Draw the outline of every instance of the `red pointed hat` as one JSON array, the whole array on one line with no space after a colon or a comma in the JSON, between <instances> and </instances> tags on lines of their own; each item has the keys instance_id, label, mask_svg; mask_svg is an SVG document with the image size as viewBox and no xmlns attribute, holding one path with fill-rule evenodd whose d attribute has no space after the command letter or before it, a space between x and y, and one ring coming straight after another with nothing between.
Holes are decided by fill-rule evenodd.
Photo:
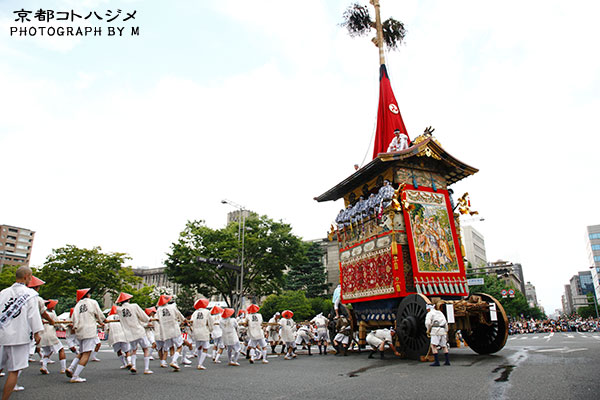
<instances>
[{"instance_id":1,"label":"red pointed hat","mask_svg":"<svg viewBox=\"0 0 600 400\"><path fill-rule=\"evenodd\" d=\"M234 314L235 310L231 308L227 308L223 311L222 316L222 318L228 318L232 316Z\"/></svg>"},{"instance_id":2,"label":"red pointed hat","mask_svg":"<svg viewBox=\"0 0 600 400\"><path fill-rule=\"evenodd\" d=\"M80 289L76 291L76 299L78 303L91 289L92 288L90 288L86 288L84 289Z\"/></svg>"},{"instance_id":3,"label":"red pointed hat","mask_svg":"<svg viewBox=\"0 0 600 400\"><path fill-rule=\"evenodd\" d=\"M118 300L117 298L116 303L120 303L130 299L134 296L133 295L123 292L122 291L119 295Z\"/></svg>"},{"instance_id":4,"label":"red pointed hat","mask_svg":"<svg viewBox=\"0 0 600 400\"><path fill-rule=\"evenodd\" d=\"M205 308L208 306L209 302L209 300L207 299L200 299L195 302L194 307L197 310L201 308Z\"/></svg>"},{"instance_id":5,"label":"red pointed hat","mask_svg":"<svg viewBox=\"0 0 600 400\"><path fill-rule=\"evenodd\" d=\"M58 300L50 299L48 300L46 300L47 306L46 304L47 309L52 309L58 304Z\"/></svg>"},{"instance_id":6,"label":"red pointed hat","mask_svg":"<svg viewBox=\"0 0 600 400\"><path fill-rule=\"evenodd\" d=\"M29 284L28 285L29 288L32 288L40 286L46 283L42 280L34 276L32 276L32 277Z\"/></svg>"},{"instance_id":7,"label":"red pointed hat","mask_svg":"<svg viewBox=\"0 0 600 400\"><path fill-rule=\"evenodd\" d=\"M211 311L211 315L215 315L220 314L224 311L221 307L217 306L214 306Z\"/></svg>"},{"instance_id":8,"label":"red pointed hat","mask_svg":"<svg viewBox=\"0 0 600 400\"><path fill-rule=\"evenodd\" d=\"M151 314L156 312L157 311L155 307L153 306L154 307L147 308L144 310L147 315L149 316Z\"/></svg>"},{"instance_id":9,"label":"red pointed hat","mask_svg":"<svg viewBox=\"0 0 600 400\"><path fill-rule=\"evenodd\" d=\"M113 305L110 310L108 314L110 317L110 315L114 315L117 314L117 306L115 305Z\"/></svg>"},{"instance_id":10,"label":"red pointed hat","mask_svg":"<svg viewBox=\"0 0 600 400\"><path fill-rule=\"evenodd\" d=\"M75 308L70 308L70 312L69 313L70 317L72 317L74 309Z\"/></svg>"},{"instance_id":11,"label":"red pointed hat","mask_svg":"<svg viewBox=\"0 0 600 400\"><path fill-rule=\"evenodd\" d=\"M252 313L256 313L258 312L260 308L256 305L255 304L251 304L251 305L247 307L247 312L251 314Z\"/></svg>"},{"instance_id":12,"label":"red pointed hat","mask_svg":"<svg viewBox=\"0 0 600 400\"><path fill-rule=\"evenodd\" d=\"M286 310L282 312L282 317L287 319L291 319L293 317L294 313L290 310Z\"/></svg>"},{"instance_id":13,"label":"red pointed hat","mask_svg":"<svg viewBox=\"0 0 600 400\"><path fill-rule=\"evenodd\" d=\"M166 304L170 301L171 301L172 297L173 296L167 295L161 295L158 301L157 306L162 306Z\"/></svg>"}]
</instances>

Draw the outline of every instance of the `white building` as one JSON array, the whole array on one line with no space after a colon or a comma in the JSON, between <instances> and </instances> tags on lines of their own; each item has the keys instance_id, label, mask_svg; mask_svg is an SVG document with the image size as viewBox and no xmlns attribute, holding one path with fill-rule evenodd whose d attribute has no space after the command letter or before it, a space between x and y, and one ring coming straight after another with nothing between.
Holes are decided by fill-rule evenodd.
<instances>
[{"instance_id":1,"label":"white building","mask_svg":"<svg viewBox=\"0 0 600 400\"><path fill-rule=\"evenodd\" d=\"M485 248L485 241L483 235L470 225L467 225L461 228L465 250L465 257L470 264L474 268L485 266L487 264L487 260Z\"/></svg>"},{"instance_id":2,"label":"white building","mask_svg":"<svg viewBox=\"0 0 600 400\"><path fill-rule=\"evenodd\" d=\"M527 299L528 303L530 307L537 307L538 305L536 291L535 286L529 282L528 281L525 285L525 295Z\"/></svg>"}]
</instances>

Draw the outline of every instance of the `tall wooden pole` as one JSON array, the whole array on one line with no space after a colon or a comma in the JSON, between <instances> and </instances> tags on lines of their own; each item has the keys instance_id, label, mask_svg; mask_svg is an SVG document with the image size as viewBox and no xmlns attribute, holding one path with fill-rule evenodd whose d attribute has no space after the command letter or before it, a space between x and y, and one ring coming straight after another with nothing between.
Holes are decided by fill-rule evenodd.
<instances>
[{"instance_id":1,"label":"tall wooden pole","mask_svg":"<svg viewBox=\"0 0 600 400\"><path fill-rule=\"evenodd\" d=\"M379 57L380 65L386 64L385 63L384 46L383 33L380 12L380 5L379 0L370 0L370 3L374 6L375 10L375 19L376 37L372 40L379 49Z\"/></svg>"}]
</instances>

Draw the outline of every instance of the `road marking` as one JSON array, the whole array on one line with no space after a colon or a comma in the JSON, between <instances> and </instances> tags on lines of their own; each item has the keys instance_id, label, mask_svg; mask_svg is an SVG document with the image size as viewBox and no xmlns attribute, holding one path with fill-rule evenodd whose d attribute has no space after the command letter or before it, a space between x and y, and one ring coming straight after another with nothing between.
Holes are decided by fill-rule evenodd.
<instances>
[{"instance_id":1,"label":"road marking","mask_svg":"<svg viewBox=\"0 0 600 400\"><path fill-rule=\"evenodd\" d=\"M572 335L567 335L567 338L574 338L574 336Z\"/></svg>"},{"instance_id":2,"label":"road marking","mask_svg":"<svg viewBox=\"0 0 600 400\"><path fill-rule=\"evenodd\" d=\"M554 332L552 332L548 335L543 337L545 338L543 339L547 339L545 340L548 341L552 338L553 335L554 337Z\"/></svg>"},{"instance_id":3,"label":"road marking","mask_svg":"<svg viewBox=\"0 0 600 400\"><path fill-rule=\"evenodd\" d=\"M564 347L562 348L552 348L548 349L534 350L534 352L552 352L563 351L567 349L568 348Z\"/></svg>"},{"instance_id":4,"label":"road marking","mask_svg":"<svg viewBox=\"0 0 600 400\"><path fill-rule=\"evenodd\" d=\"M527 336L523 336L521 339L521 340L525 340L529 338Z\"/></svg>"},{"instance_id":5,"label":"road marking","mask_svg":"<svg viewBox=\"0 0 600 400\"><path fill-rule=\"evenodd\" d=\"M534 352L540 353L551 352L570 353L580 351L585 351L589 349L585 348L580 348L570 349L567 347L563 347L561 348L552 348L546 349L534 350Z\"/></svg>"},{"instance_id":6,"label":"road marking","mask_svg":"<svg viewBox=\"0 0 600 400\"><path fill-rule=\"evenodd\" d=\"M589 349L586 348L578 348L574 349L570 349L562 352L564 353L568 353L580 351L585 351Z\"/></svg>"},{"instance_id":7,"label":"road marking","mask_svg":"<svg viewBox=\"0 0 600 400\"><path fill-rule=\"evenodd\" d=\"M538 339L539 337L540 336L535 336L531 339Z\"/></svg>"}]
</instances>

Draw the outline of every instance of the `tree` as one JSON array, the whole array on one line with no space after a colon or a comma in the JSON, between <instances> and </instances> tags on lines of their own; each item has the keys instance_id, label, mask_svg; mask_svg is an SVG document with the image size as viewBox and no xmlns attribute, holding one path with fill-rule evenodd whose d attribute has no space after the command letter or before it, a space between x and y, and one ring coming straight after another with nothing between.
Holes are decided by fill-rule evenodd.
<instances>
[{"instance_id":1,"label":"tree","mask_svg":"<svg viewBox=\"0 0 600 400\"><path fill-rule=\"evenodd\" d=\"M134 276L132 270L122 265L130 258L124 253L103 253L100 247L95 247L91 249L79 248L72 245L67 246L53 250L36 276L46 282L40 289L40 295L47 299L51 298L74 297L77 289L91 287L93 296L101 299L107 292L114 296L124 289L129 288L140 282L140 278Z\"/></svg>"},{"instance_id":2,"label":"tree","mask_svg":"<svg viewBox=\"0 0 600 400\"><path fill-rule=\"evenodd\" d=\"M217 265L199 260L198 257L220 259L231 264L237 264L241 256L241 247L238 238L238 226L235 222L222 229L213 229L206 226L203 221L188 221L177 242L171 244L171 250L166 261L166 272L170 279L180 284L187 285L206 296L222 295L228 305L233 305L238 293L238 272L221 268ZM300 239L291 233L291 226L280 221L276 222L264 216L258 217L252 216L246 220L246 227L243 256L244 256L243 296L251 295L260 296L278 292L284 283L284 272L286 268L293 268L304 261L303 245Z\"/></svg>"},{"instance_id":3,"label":"tree","mask_svg":"<svg viewBox=\"0 0 600 400\"><path fill-rule=\"evenodd\" d=\"M196 294L192 288L188 286L183 286L180 291L176 298L176 302L179 309L184 316L190 314L194 312L194 306Z\"/></svg>"},{"instance_id":4,"label":"tree","mask_svg":"<svg viewBox=\"0 0 600 400\"><path fill-rule=\"evenodd\" d=\"M588 301L588 305L584 307L581 307L577 309L577 314L583 318L588 318L590 317L595 318L597 317L596 308L594 305L595 301L594 295L590 293L587 296ZM597 306L600 311L600 305L597 305Z\"/></svg>"},{"instance_id":5,"label":"tree","mask_svg":"<svg viewBox=\"0 0 600 400\"><path fill-rule=\"evenodd\" d=\"M327 287L326 281L327 277L323 263L323 251L320 244L316 242L305 243L306 262L293 267L289 270L286 276L286 281L285 290L303 290L309 298L323 295Z\"/></svg>"},{"instance_id":6,"label":"tree","mask_svg":"<svg viewBox=\"0 0 600 400\"><path fill-rule=\"evenodd\" d=\"M306 297L304 291L286 291L279 295L275 294L268 296L262 304L259 312L262 314L264 320L267 321L277 312L281 312L288 309L294 312L294 321L302 321L310 318L315 315L315 314L310 305L309 301Z\"/></svg>"},{"instance_id":7,"label":"tree","mask_svg":"<svg viewBox=\"0 0 600 400\"><path fill-rule=\"evenodd\" d=\"M2 290L13 285L15 282L15 273L18 266L4 265L2 270L0 273L0 290Z\"/></svg>"}]
</instances>

